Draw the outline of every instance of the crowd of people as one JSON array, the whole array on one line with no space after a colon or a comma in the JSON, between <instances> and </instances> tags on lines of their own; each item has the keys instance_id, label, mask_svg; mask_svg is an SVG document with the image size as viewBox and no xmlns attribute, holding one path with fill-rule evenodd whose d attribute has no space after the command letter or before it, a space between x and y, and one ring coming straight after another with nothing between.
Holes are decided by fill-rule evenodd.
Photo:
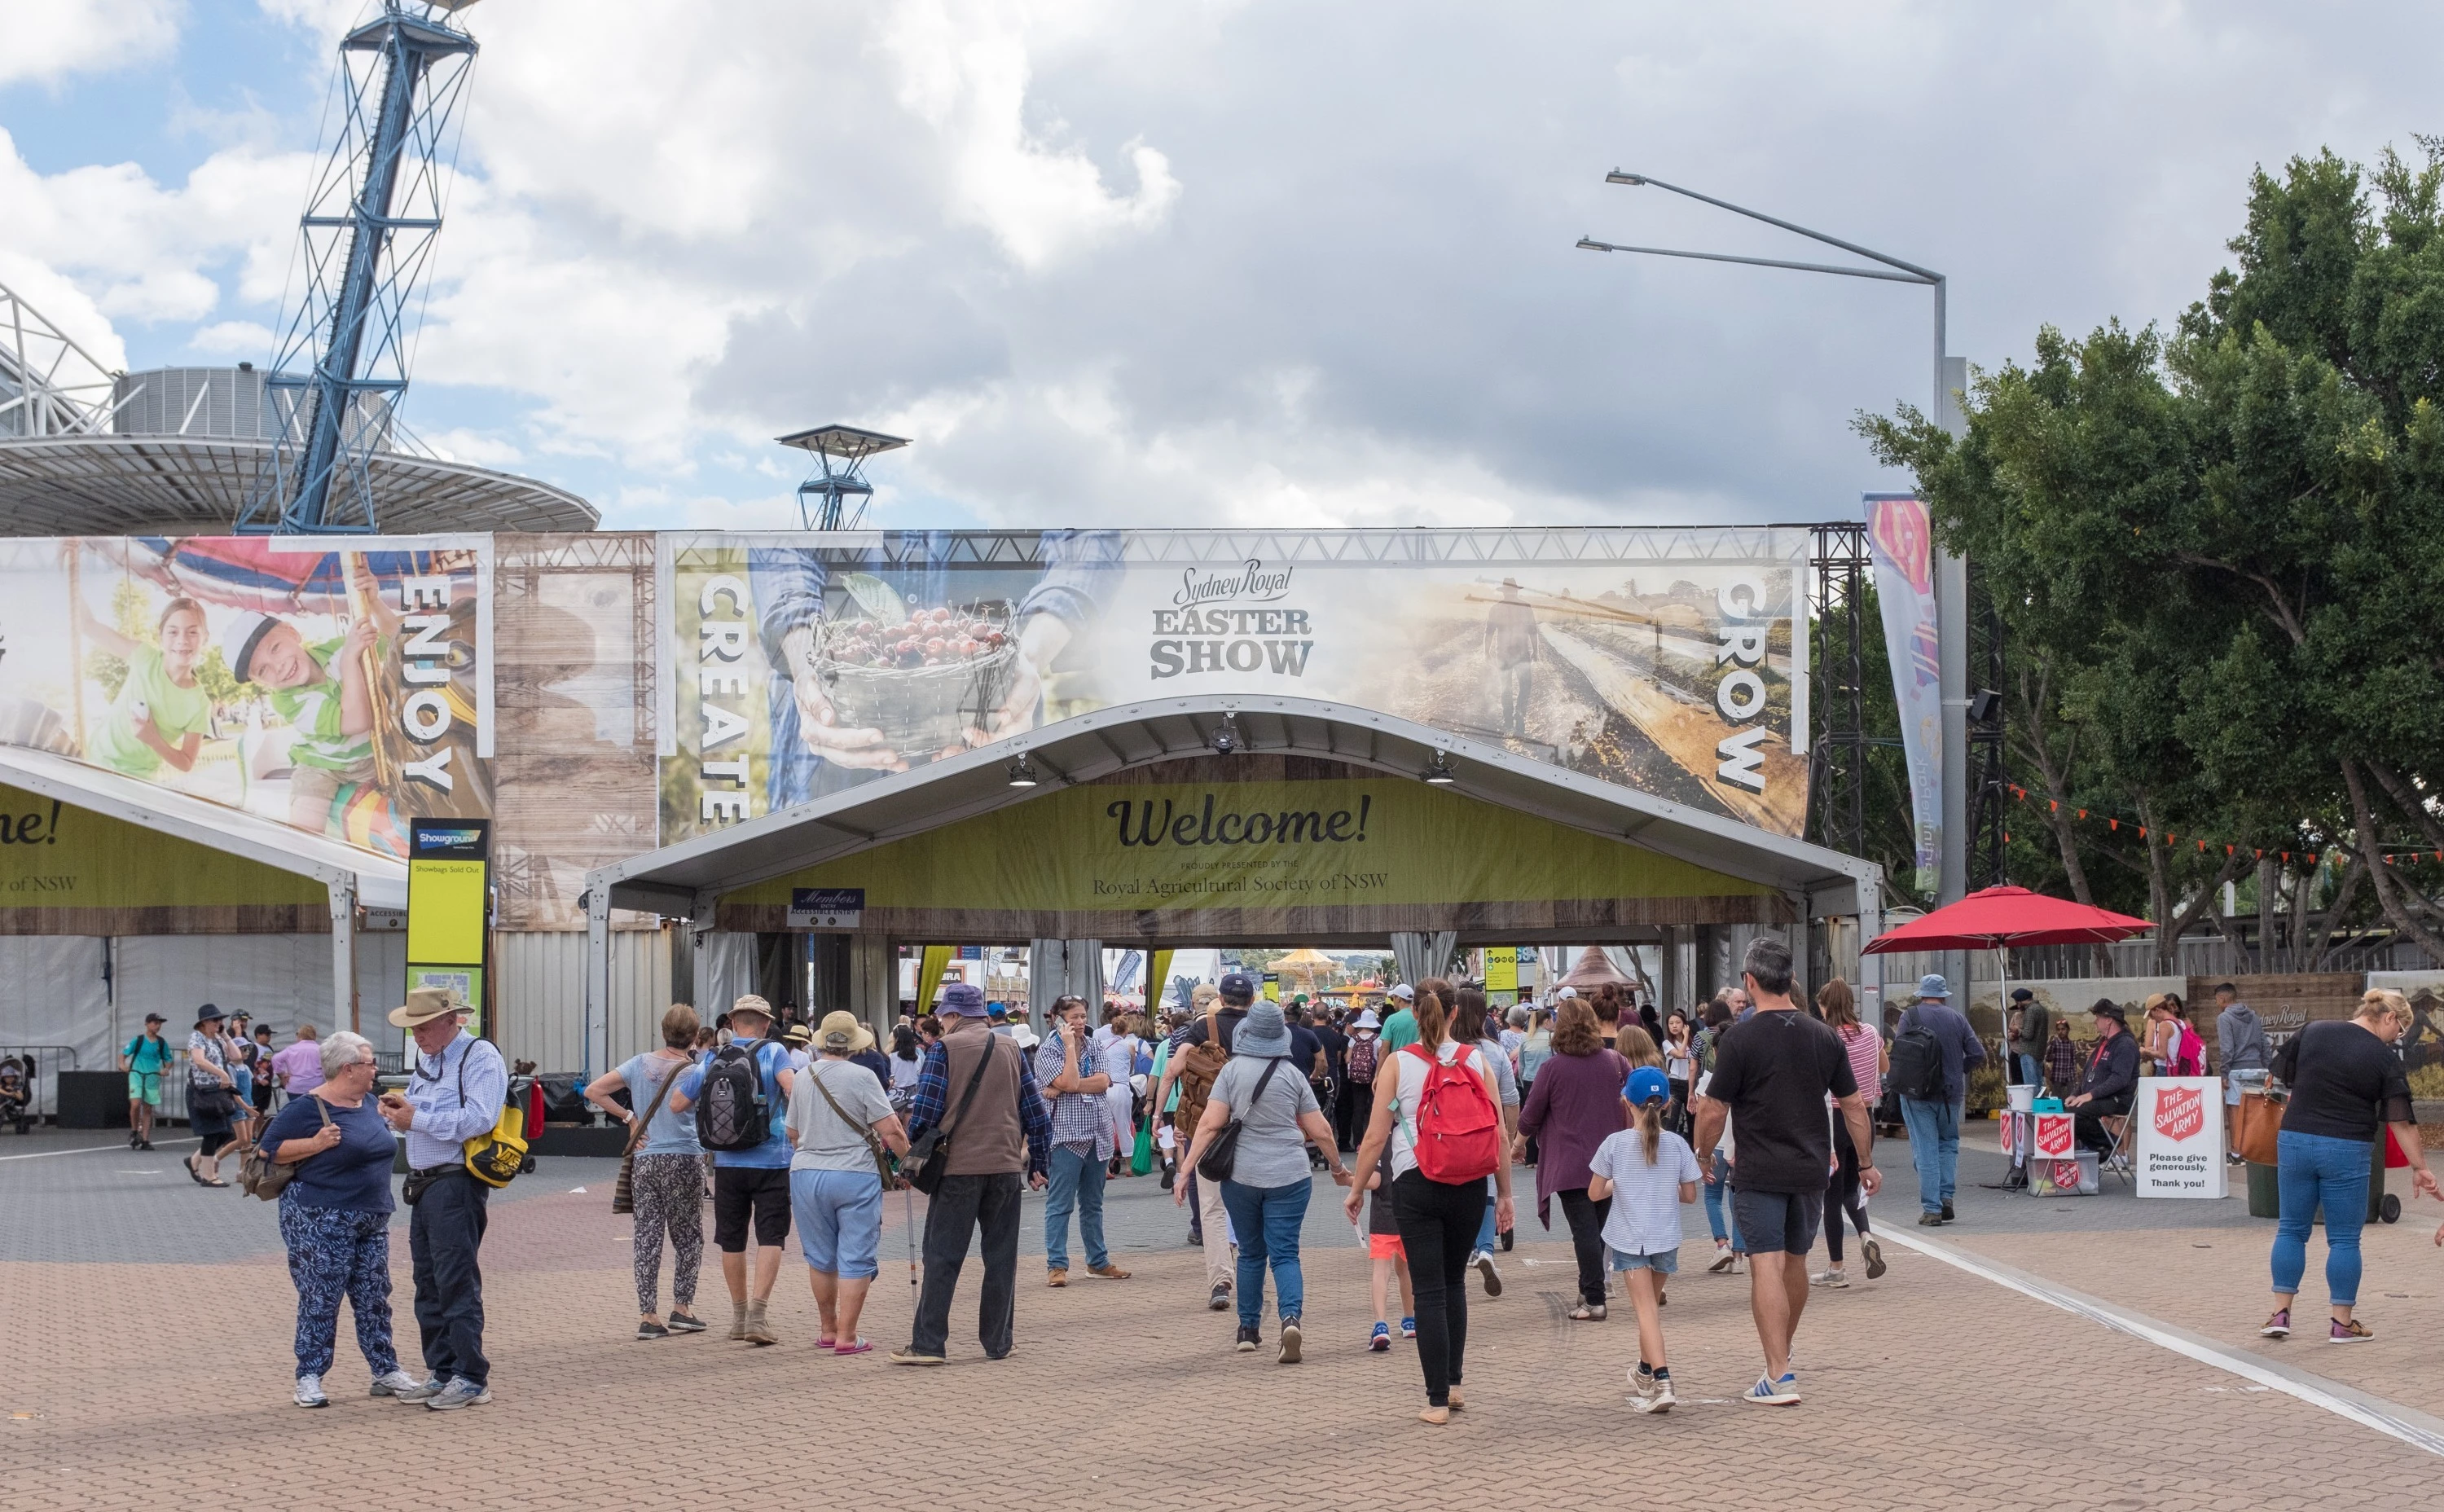
<instances>
[{"instance_id":1,"label":"crowd of people","mask_svg":"<svg viewBox=\"0 0 2444 1512\"><path fill-rule=\"evenodd\" d=\"M1309 1346L1301 1240L1319 1172L1334 1182L1368 1249L1372 1306L1363 1349L1414 1340L1428 1425L1463 1411L1471 1292L1497 1299L1515 1229L1513 1169L1532 1169L1539 1225L1566 1231L1576 1265L1570 1322L1602 1323L1623 1297L1636 1318L1631 1408L1659 1413L1676 1405L1662 1321L1682 1243L1681 1208L1704 1202L1715 1272L1747 1277L1763 1370L1740 1400L1773 1407L1801 1401L1791 1342L1812 1290L1848 1287L1848 1242L1874 1281L1887 1268L1866 1209L1879 1184L1873 1107L1897 1104L1918 1178L1921 1226L1955 1222L1958 1135L1969 1079L1989 1055L1935 975L1878 1032L1838 978L1802 1005L1786 947L1764 936L1743 957L1740 986L1664 1015L1610 987L1494 1009L1481 985L1432 977L1387 992L1382 1012L1265 1000L1249 975L1231 972L1165 1016L1061 997L1040 1034L967 983L948 984L933 1012L894 1025L888 1051L848 1012L787 1026L761 996L742 996L709 1026L685 1004L663 1015L660 1044L594 1079L583 1096L629 1129L618 1202L632 1214L639 1340L707 1331L694 1307L708 1199L735 1342L780 1343L768 1311L793 1228L820 1318L817 1350L857 1355L890 1193L926 1192L912 1337L887 1359L915 1367L946 1362L953 1303L973 1250L981 1259L977 1338L988 1359L1012 1352L1024 1190L1042 1191L1046 1286L1072 1285L1072 1221L1084 1278L1125 1282L1104 1229L1109 1183L1157 1173L1205 1256L1203 1303L1236 1316L1233 1348L1296 1365ZM325 1406L340 1300L349 1300L375 1394L445 1411L490 1402L479 1261L489 1186L469 1177L462 1148L499 1118L509 1072L447 994L421 988L390 1017L417 1045L406 1089L378 1094L373 1048L358 1034L305 1032L286 1050L205 1005L179 1061L154 1017L124 1051L132 1107L159 1108L157 1078L184 1070L199 1144L188 1172L213 1186L225 1154L250 1147L292 1174L277 1194L297 1298L297 1403ZM2314 1212L2325 1214L2331 1341L2371 1337L2354 1315L2373 1141L2411 1116L2398 1042L2414 1018L2398 993L2371 990L2352 1022L2311 1024L2277 1051L2230 986L2218 989L2217 1060L2236 1079L2272 1075L2290 1090L2279 1141L2281 1202L2267 1337L2288 1337ZM2197 1074L2207 1058L2176 996L2148 1001L2142 1032L2110 1001L2094 1005L2095 1041L2064 1070L2067 1026L2028 997L2009 1005L2006 1074L2064 1094L2083 1139L2117 1140L2140 1074ZM403 1135L422 1375L402 1370L390 1338L391 1160ZM658 1305L665 1247L673 1305ZM1820 1231L1830 1263L1806 1268ZM2417 1189L2444 1198L2423 1167Z\"/></svg>"}]
</instances>

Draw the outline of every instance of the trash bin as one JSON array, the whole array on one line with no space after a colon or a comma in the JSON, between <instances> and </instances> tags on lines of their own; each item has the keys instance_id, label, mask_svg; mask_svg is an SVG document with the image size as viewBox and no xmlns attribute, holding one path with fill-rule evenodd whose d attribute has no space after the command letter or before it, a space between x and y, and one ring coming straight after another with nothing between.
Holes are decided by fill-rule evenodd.
<instances>
[{"instance_id":1,"label":"trash bin","mask_svg":"<svg viewBox=\"0 0 2444 1512\"><path fill-rule=\"evenodd\" d=\"M2254 1218L2280 1219L2280 1208L2277 1170L2274 1166L2250 1162L2247 1167L2248 1212Z\"/></svg>"}]
</instances>

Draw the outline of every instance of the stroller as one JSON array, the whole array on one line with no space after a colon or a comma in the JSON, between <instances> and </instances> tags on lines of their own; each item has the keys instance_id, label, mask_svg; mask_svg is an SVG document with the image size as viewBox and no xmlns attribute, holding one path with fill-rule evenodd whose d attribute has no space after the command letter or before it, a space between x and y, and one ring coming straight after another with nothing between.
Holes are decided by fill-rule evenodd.
<instances>
[{"instance_id":1,"label":"stroller","mask_svg":"<svg viewBox=\"0 0 2444 1512\"><path fill-rule=\"evenodd\" d=\"M31 1121L32 1065L12 1055L0 1060L0 1124L13 1124L20 1136L28 1134Z\"/></svg>"}]
</instances>

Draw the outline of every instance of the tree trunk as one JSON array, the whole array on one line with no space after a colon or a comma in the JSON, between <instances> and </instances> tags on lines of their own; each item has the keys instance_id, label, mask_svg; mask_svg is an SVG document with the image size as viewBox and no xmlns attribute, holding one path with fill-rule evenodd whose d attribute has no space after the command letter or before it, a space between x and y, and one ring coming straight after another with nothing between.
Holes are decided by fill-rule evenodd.
<instances>
[{"instance_id":1,"label":"tree trunk","mask_svg":"<svg viewBox=\"0 0 2444 1512\"><path fill-rule=\"evenodd\" d=\"M2346 759L2340 764L2357 831L2355 842L2385 918L2403 933L2420 945L2433 959L2444 959L2444 935L2426 926L2404 894L2409 893L2384 861L2374 817L2358 764ZM2415 899L2419 908L2435 912L2423 899Z\"/></svg>"},{"instance_id":2,"label":"tree trunk","mask_svg":"<svg viewBox=\"0 0 2444 1512\"><path fill-rule=\"evenodd\" d=\"M2280 873L2278 861L2260 853L2256 865L2259 931L2257 968L2261 973L2271 973L2276 968L2276 921Z\"/></svg>"},{"instance_id":3,"label":"tree trunk","mask_svg":"<svg viewBox=\"0 0 2444 1512\"><path fill-rule=\"evenodd\" d=\"M2326 965L2333 938L2365 875L2365 864L2361 855L2354 851L2349 857L2324 923L2312 945L2305 948L2301 969L2309 972L2319 971ZM2302 880L2304 897L2313 878L2312 872Z\"/></svg>"}]
</instances>

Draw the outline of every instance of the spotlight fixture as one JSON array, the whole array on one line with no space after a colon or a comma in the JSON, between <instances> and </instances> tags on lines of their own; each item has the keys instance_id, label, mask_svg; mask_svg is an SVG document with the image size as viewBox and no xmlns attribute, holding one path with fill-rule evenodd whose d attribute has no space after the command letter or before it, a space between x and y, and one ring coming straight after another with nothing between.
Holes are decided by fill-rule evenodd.
<instances>
[{"instance_id":1,"label":"spotlight fixture","mask_svg":"<svg viewBox=\"0 0 2444 1512\"><path fill-rule=\"evenodd\" d=\"M1240 745L1240 739L1235 723L1235 711L1227 711L1222 724L1214 729L1207 743L1217 755L1228 756L1237 751Z\"/></svg>"},{"instance_id":2,"label":"spotlight fixture","mask_svg":"<svg viewBox=\"0 0 2444 1512\"><path fill-rule=\"evenodd\" d=\"M1433 754L1428 766L1420 775L1423 781L1433 785L1448 785L1455 782L1455 774L1449 764L1447 752L1437 748Z\"/></svg>"},{"instance_id":3,"label":"spotlight fixture","mask_svg":"<svg viewBox=\"0 0 2444 1512\"><path fill-rule=\"evenodd\" d=\"M1977 725L1985 725L1994 720L2001 711L2002 696L1992 690L1979 690L1971 695L1968 705L1968 712L1971 723Z\"/></svg>"},{"instance_id":4,"label":"spotlight fixture","mask_svg":"<svg viewBox=\"0 0 2444 1512\"><path fill-rule=\"evenodd\" d=\"M1008 785L1016 788L1030 788L1038 785L1039 777L1026 752L1021 752L1007 766Z\"/></svg>"}]
</instances>

